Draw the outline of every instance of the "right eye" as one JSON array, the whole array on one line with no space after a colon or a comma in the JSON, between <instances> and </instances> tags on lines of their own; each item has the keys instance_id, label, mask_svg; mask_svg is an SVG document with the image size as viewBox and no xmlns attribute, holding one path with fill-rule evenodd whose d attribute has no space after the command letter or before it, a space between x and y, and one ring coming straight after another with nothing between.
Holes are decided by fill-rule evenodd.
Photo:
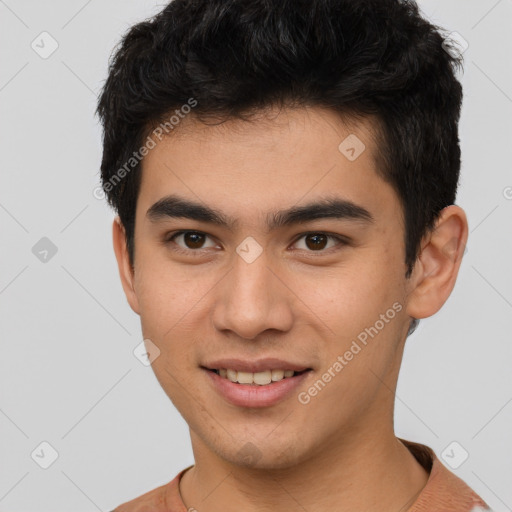
<instances>
[{"instance_id":1,"label":"right eye","mask_svg":"<svg viewBox=\"0 0 512 512\"><path fill-rule=\"evenodd\" d=\"M165 239L167 243L171 243L176 246L172 249L182 253L192 254L205 249L204 244L205 240L209 238L207 234L199 231L183 230L169 234ZM217 245L213 242L209 247L214 247Z\"/></svg>"}]
</instances>

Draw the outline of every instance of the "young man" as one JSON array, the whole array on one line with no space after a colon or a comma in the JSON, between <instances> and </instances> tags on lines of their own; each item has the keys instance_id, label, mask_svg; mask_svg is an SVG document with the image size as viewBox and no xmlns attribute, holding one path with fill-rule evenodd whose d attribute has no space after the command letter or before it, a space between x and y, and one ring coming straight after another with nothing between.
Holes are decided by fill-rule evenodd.
<instances>
[{"instance_id":1,"label":"young man","mask_svg":"<svg viewBox=\"0 0 512 512\"><path fill-rule=\"evenodd\" d=\"M118 214L113 224L114 247L124 291L131 308L140 316L145 345L156 377L189 426L195 463L166 484L117 507L116 512L320 511L465 511L488 508L484 500L444 466L429 447L395 437L393 425L394 397L405 341L420 319L434 315L447 300L455 284L468 234L465 212L454 204L460 169L458 129L462 91L453 71L461 62L434 27L421 17L415 3L395 0L174 0L152 19L130 28L113 58L97 110L104 126L103 189Z\"/></svg>"}]
</instances>

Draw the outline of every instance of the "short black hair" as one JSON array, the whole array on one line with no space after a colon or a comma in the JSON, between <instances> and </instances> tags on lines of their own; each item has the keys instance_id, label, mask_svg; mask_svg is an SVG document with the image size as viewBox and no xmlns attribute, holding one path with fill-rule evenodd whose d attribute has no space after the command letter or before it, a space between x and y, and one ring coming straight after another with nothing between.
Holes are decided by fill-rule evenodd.
<instances>
[{"instance_id":1,"label":"short black hair","mask_svg":"<svg viewBox=\"0 0 512 512\"><path fill-rule=\"evenodd\" d=\"M108 75L98 101L97 112L104 127L101 169L102 185L109 203L118 213L126 232L126 242L131 264L134 260L135 211L140 183L140 160L132 158L155 127L164 122L172 130L171 115L177 119L187 112L200 120L247 119L268 107L325 107L338 112L344 121L372 117L378 142L377 173L394 188L403 207L406 277L410 277L424 235L433 229L442 209L455 202L460 170L458 124L462 100L462 87L455 75L456 68L462 67L462 56L448 49L451 43L440 34L443 30L420 15L416 2L411 0L173 0L156 15L131 27L122 38L110 59ZM125 167L130 160L132 169Z\"/></svg>"}]
</instances>

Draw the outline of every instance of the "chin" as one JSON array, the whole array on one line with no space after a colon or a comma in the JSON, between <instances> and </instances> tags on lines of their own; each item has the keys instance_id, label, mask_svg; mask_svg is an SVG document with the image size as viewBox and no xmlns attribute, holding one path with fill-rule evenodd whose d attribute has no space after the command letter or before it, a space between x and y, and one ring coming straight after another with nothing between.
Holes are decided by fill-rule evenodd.
<instances>
[{"instance_id":1,"label":"chin","mask_svg":"<svg viewBox=\"0 0 512 512\"><path fill-rule=\"evenodd\" d=\"M224 459L234 465L248 469L261 470L281 470L296 466L301 458L299 453L297 447L292 444L283 449L283 444L282 440L275 440L274 443L268 439L259 441L248 441L242 444L239 450L222 455Z\"/></svg>"}]
</instances>

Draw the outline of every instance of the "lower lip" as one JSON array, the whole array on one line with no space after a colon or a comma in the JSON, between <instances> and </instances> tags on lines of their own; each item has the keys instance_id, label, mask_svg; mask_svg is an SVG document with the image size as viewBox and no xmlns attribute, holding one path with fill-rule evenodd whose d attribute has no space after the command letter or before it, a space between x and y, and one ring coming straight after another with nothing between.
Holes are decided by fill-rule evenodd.
<instances>
[{"instance_id":1,"label":"lower lip","mask_svg":"<svg viewBox=\"0 0 512 512\"><path fill-rule=\"evenodd\" d=\"M234 383L212 371L203 369L208 375L215 388L226 400L232 404L240 407L257 408L272 406L285 398L298 388L310 374L311 370L292 377L287 377L279 381L273 382L267 385L251 385Z\"/></svg>"}]
</instances>

